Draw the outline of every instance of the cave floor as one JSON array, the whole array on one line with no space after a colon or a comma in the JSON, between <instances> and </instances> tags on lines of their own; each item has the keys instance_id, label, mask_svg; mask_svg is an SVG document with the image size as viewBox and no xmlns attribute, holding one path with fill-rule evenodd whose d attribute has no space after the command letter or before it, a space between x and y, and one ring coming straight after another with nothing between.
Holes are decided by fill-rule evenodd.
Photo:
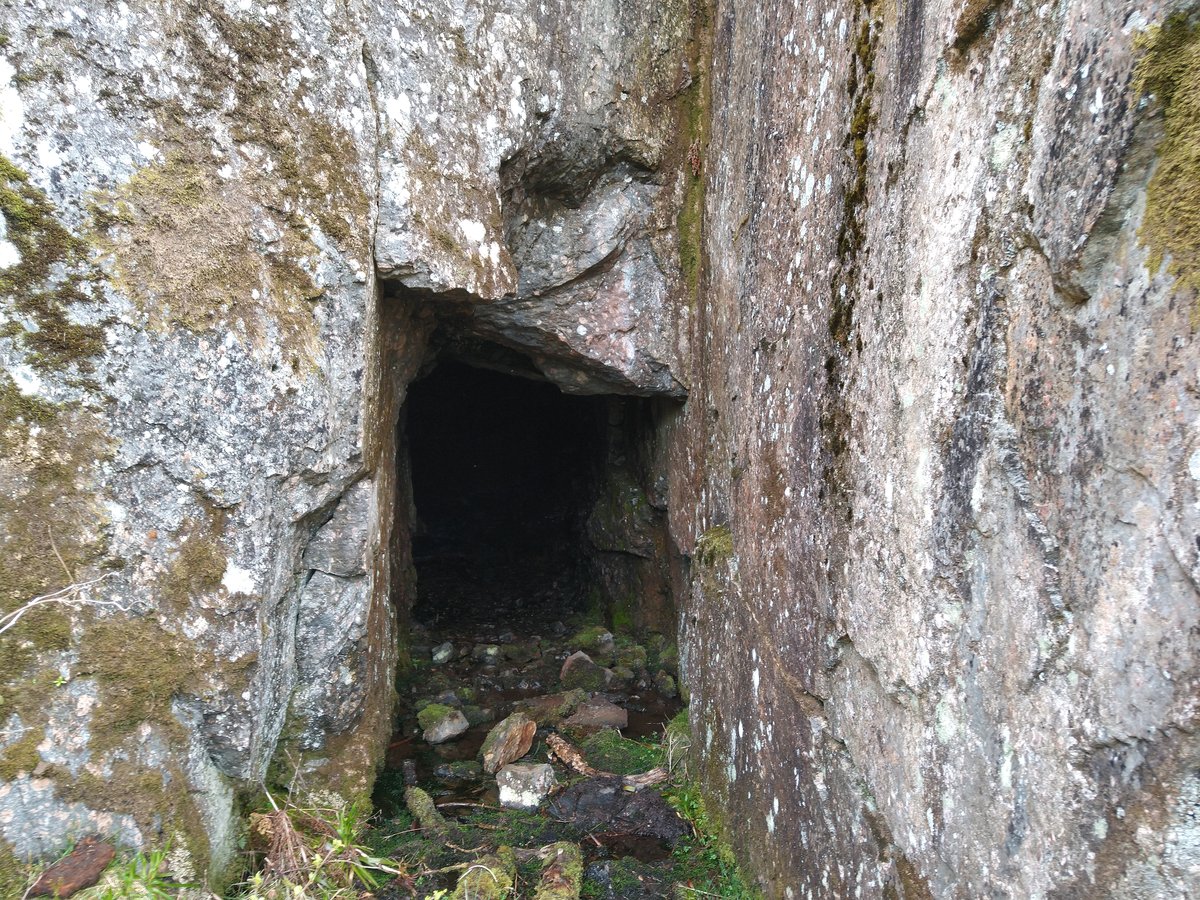
<instances>
[{"instance_id":1,"label":"cave floor","mask_svg":"<svg viewBox=\"0 0 1200 900\"><path fill-rule=\"evenodd\" d=\"M450 892L475 862L495 869L499 848L509 847L517 854L512 891L495 896L562 897L621 898L743 896L729 887L729 869L705 828L697 793L688 780L686 711L675 690L676 648L655 635L643 641L611 633L578 614L563 619L562 585L550 579L543 594L504 591L501 578L480 584L491 605L473 604L476 614L440 617L431 613L446 603L439 590L465 590L461 572L445 571L443 581L427 566L423 573L424 594L418 608L430 626L416 628L411 672L400 682L401 713L374 796L378 817L371 832L371 850L398 862L405 874L372 894L376 897L430 897L440 890ZM483 771L481 750L490 731L528 721L529 744L509 751L513 764L550 764L557 784L534 810L504 808L496 776ZM579 848L583 877L557 885L564 893L547 893L548 846L563 841ZM413 815L412 787L424 790L446 822L442 833ZM567 740L598 775L585 775L565 764L550 748L559 738ZM634 791L619 779L657 769L663 768L665 781ZM581 650L592 662L565 667L565 659ZM445 740L435 732L444 725L447 732L462 730Z\"/></svg>"}]
</instances>

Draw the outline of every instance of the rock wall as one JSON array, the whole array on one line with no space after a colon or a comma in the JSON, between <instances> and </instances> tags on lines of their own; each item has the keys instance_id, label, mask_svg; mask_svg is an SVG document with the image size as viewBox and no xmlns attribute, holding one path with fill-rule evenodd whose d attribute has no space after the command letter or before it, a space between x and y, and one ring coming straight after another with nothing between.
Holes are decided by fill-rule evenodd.
<instances>
[{"instance_id":1,"label":"rock wall","mask_svg":"<svg viewBox=\"0 0 1200 900\"><path fill-rule=\"evenodd\" d=\"M0 890L11 858L53 854L84 828L139 846L169 839L216 882L233 857L240 806L267 779L360 793L369 785L390 722L393 672L404 663L412 514L402 424L405 388L437 352L522 354L565 391L647 397L639 421L614 421L607 487L587 530L609 593L631 623L656 629L676 605L700 771L737 847L769 896L1186 896L1197 880L1198 427L1196 150L1200 31L1171 4L1075 2L630 4L605 1L96 3L73 6L2 0L0 55L0 615L56 591L0 637Z\"/></svg>"},{"instance_id":2,"label":"rock wall","mask_svg":"<svg viewBox=\"0 0 1200 900\"><path fill-rule=\"evenodd\" d=\"M693 18L681 3L641 10L614 3L144 2L68 6L8 0L0 24L0 613L59 591L0 637L0 893L13 860L55 854L80 830L99 830L135 847L169 841L216 884L233 859L241 804L260 795L262 781L360 793L368 789L391 726L394 671L404 660L405 613L411 600L411 500L400 420L405 388L426 360L435 327L525 352L564 390L678 396L680 267L673 223L679 188L678 94L688 88Z\"/></svg>"},{"instance_id":3,"label":"rock wall","mask_svg":"<svg viewBox=\"0 0 1200 900\"><path fill-rule=\"evenodd\" d=\"M691 590L682 621L684 662L707 788L722 801L731 835L770 897L1186 897L1200 890L1197 771L1199 430L1194 141L1197 30L1165 4L1050 3L718 3L713 25L711 140L704 151L704 272L694 330L689 404L673 437L672 526L679 546L692 549Z\"/></svg>"}]
</instances>

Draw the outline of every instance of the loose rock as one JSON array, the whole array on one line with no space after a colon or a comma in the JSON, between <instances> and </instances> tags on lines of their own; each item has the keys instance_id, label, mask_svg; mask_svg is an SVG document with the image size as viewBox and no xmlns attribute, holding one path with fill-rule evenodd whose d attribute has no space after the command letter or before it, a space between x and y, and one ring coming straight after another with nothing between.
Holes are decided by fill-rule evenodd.
<instances>
[{"instance_id":1,"label":"loose rock","mask_svg":"<svg viewBox=\"0 0 1200 900\"><path fill-rule=\"evenodd\" d=\"M501 900L510 896L513 890L516 871L516 861L511 849L507 847L500 847L496 854L483 857L475 861L460 877L450 900Z\"/></svg>"},{"instance_id":2,"label":"loose rock","mask_svg":"<svg viewBox=\"0 0 1200 900\"><path fill-rule=\"evenodd\" d=\"M534 900L576 900L580 895L582 883L582 854L578 845L568 842L558 842L547 848L547 861L540 877Z\"/></svg>"},{"instance_id":3,"label":"loose rock","mask_svg":"<svg viewBox=\"0 0 1200 900\"><path fill-rule=\"evenodd\" d=\"M586 830L609 830L656 838L671 846L688 833L688 826L657 791L647 790L633 792L627 791L620 777L595 777L568 787L556 799L553 810L560 818Z\"/></svg>"},{"instance_id":4,"label":"loose rock","mask_svg":"<svg viewBox=\"0 0 1200 900\"><path fill-rule=\"evenodd\" d=\"M454 644L448 641L433 648L431 656L434 665L441 665L451 660L454 655Z\"/></svg>"},{"instance_id":5,"label":"loose rock","mask_svg":"<svg viewBox=\"0 0 1200 900\"><path fill-rule=\"evenodd\" d=\"M576 689L569 691L529 698L519 702L514 706L514 710L523 712L540 725L557 725L574 712L576 708L588 698L588 692Z\"/></svg>"},{"instance_id":6,"label":"loose rock","mask_svg":"<svg viewBox=\"0 0 1200 900\"><path fill-rule=\"evenodd\" d=\"M46 896L65 898L96 884L104 870L113 859L115 851L111 845L102 841L98 835L87 836L77 844L71 853L45 870L26 894L31 897Z\"/></svg>"},{"instance_id":7,"label":"loose rock","mask_svg":"<svg viewBox=\"0 0 1200 900\"><path fill-rule=\"evenodd\" d=\"M537 808L557 783L553 768L548 764L510 764L503 767L497 775L500 804L506 808L532 810Z\"/></svg>"},{"instance_id":8,"label":"loose rock","mask_svg":"<svg viewBox=\"0 0 1200 900\"><path fill-rule=\"evenodd\" d=\"M433 704L418 712L418 721L423 729L423 737L428 743L438 744L458 736L469 728L469 722L460 710L441 704Z\"/></svg>"},{"instance_id":9,"label":"loose rock","mask_svg":"<svg viewBox=\"0 0 1200 900\"><path fill-rule=\"evenodd\" d=\"M569 727L584 729L596 729L607 728L622 729L628 726L628 714L626 710L614 704L602 697L593 697L582 704L574 714L565 720L564 724Z\"/></svg>"},{"instance_id":10,"label":"loose rock","mask_svg":"<svg viewBox=\"0 0 1200 900\"><path fill-rule=\"evenodd\" d=\"M518 712L511 715L496 725L486 737L480 752L484 770L491 775L497 773L502 767L528 753L537 729L536 723L526 715Z\"/></svg>"},{"instance_id":11,"label":"loose rock","mask_svg":"<svg viewBox=\"0 0 1200 900\"><path fill-rule=\"evenodd\" d=\"M593 692L602 690L612 681L612 672L595 663L588 654L582 651L577 651L565 660L560 673L560 679L564 688L570 689L575 688Z\"/></svg>"}]
</instances>

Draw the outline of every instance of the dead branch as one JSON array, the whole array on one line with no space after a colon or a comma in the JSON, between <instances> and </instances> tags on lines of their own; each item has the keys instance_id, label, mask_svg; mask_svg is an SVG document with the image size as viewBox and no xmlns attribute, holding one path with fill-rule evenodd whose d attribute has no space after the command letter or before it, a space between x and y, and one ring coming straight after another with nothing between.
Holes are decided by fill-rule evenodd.
<instances>
[{"instance_id":1,"label":"dead branch","mask_svg":"<svg viewBox=\"0 0 1200 900\"><path fill-rule=\"evenodd\" d=\"M79 583L73 583L51 593L36 597L16 609L0 617L0 636L14 627L24 615L39 607L55 604L74 605L84 605L114 608L122 612L128 612L129 607L118 600L98 600L86 596L87 589L99 583L115 576L116 572L110 572L91 580Z\"/></svg>"},{"instance_id":2,"label":"dead branch","mask_svg":"<svg viewBox=\"0 0 1200 900\"><path fill-rule=\"evenodd\" d=\"M657 767L637 775L617 776L613 773L597 770L589 765L580 750L559 735L552 734L547 736L546 741L553 755L577 773L590 777L620 777L624 786L636 791L648 786L666 781L670 776L664 768Z\"/></svg>"}]
</instances>

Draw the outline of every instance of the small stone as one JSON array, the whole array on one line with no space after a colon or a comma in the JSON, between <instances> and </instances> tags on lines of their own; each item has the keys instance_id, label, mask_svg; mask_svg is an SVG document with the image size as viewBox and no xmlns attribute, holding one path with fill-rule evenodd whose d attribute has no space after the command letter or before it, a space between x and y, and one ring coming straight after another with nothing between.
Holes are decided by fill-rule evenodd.
<instances>
[{"instance_id":1,"label":"small stone","mask_svg":"<svg viewBox=\"0 0 1200 900\"><path fill-rule=\"evenodd\" d=\"M510 764L503 767L497 775L500 804L507 808L529 810L536 809L555 786L557 782L552 766L544 763L537 764Z\"/></svg>"},{"instance_id":2,"label":"small stone","mask_svg":"<svg viewBox=\"0 0 1200 900\"><path fill-rule=\"evenodd\" d=\"M570 656L564 661L560 674L560 679L564 687L568 689L576 688L588 691L598 691L604 689L611 680L612 676L611 672L595 663L588 654L582 651L578 651Z\"/></svg>"},{"instance_id":3,"label":"small stone","mask_svg":"<svg viewBox=\"0 0 1200 900\"><path fill-rule=\"evenodd\" d=\"M545 861L533 900L578 900L581 894L583 873L582 855L580 847L575 843L563 841L553 844L543 849Z\"/></svg>"},{"instance_id":4,"label":"small stone","mask_svg":"<svg viewBox=\"0 0 1200 900\"><path fill-rule=\"evenodd\" d=\"M441 704L433 704L422 710L418 715L418 721L422 728L424 740L431 744L438 744L454 738L466 731L469 727L469 722L461 711Z\"/></svg>"},{"instance_id":5,"label":"small stone","mask_svg":"<svg viewBox=\"0 0 1200 900\"><path fill-rule=\"evenodd\" d=\"M609 728L622 729L628 726L628 714L626 710L610 702L602 697L593 697L581 705L573 715L565 721L565 725L573 728L592 729Z\"/></svg>"},{"instance_id":6,"label":"small stone","mask_svg":"<svg viewBox=\"0 0 1200 900\"><path fill-rule=\"evenodd\" d=\"M538 654L538 648L536 642L525 642L508 644L502 647L502 653L505 659L520 665L527 663L534 659Z\"/></svg>"},{"instance_id":7,"label":"small stone","mask_svg":"<svg viewBox=\"0 0 1200 900\"><path fill-rule=\"evenodd\" d=\"M665 698L674 698L677 693L677 686L674 678L665 671L661 670L655 675L654 682L655 689Z\"/></svg>"},{"instance_id":8,"label":"small stone","mask_svg":"<svg viewBox=\"0 0 1200 900\"><path fill-rule=\"evenodd\" d=\"M440 665L449 661L454 656L454 644L448 641L433 648L431 657L434 665Z\"/></svg>"},{"instance_id":9,"label":"small stone","mask_svg":"<svg viewBox=\"0 0 1200 900\"><path fill-rule=\"evenodd\" d=\"M497 645L476 644L472 650L471 655L474 660L493 665L498 663L501 657L501 648Z\"/></svg>"},{"instance_id":10,"label":"small stone","mask_svg":"<svg viewBox=\"0 0 1200 900\"><path fill-rule=\"evenodd\" d=\"M517 712L512 714L493 727L485 739L480 752L484 770L490 774L494 774L507 764L523 756L529 752L538 725L524 713Z\"/></svg>"},{"instance_id":11,"label":"small stone","mask_svg":"<svg viewBox=\"0 0 1200 900\"><path fill-rule=\"evenodd\" d=\"M27 896L49 896L65 898L94 885L98 882L102 873L115 855L115 849L95 834L80 841L71 853L45 870L30 889Z\"/></svg>"}]
</instances>

